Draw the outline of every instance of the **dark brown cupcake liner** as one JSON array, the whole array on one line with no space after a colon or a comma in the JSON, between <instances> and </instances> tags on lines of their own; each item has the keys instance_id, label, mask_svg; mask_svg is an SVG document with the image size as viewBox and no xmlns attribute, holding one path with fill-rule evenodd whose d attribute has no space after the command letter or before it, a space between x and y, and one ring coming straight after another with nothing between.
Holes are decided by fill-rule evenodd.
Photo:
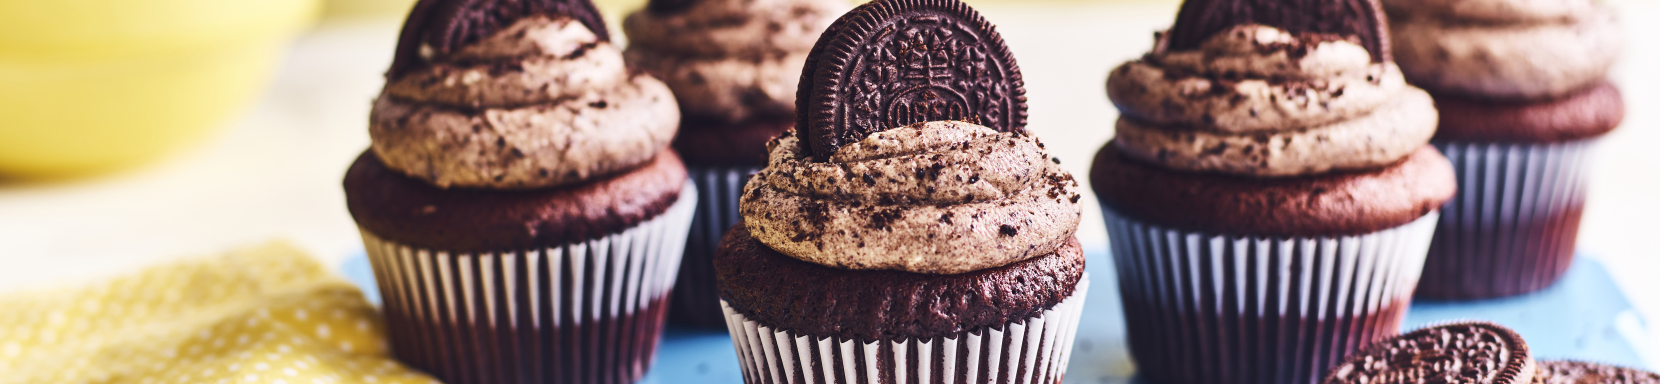
<instances>
[{"instance_id":1,"label":"dark brown cupcake liner","mask_svg":"<svg viewBox=\"0 0 1660 384\"><path fill-rule=\"evenodd\" d=\"M1312 384L1349 353L1375 340L1397 334L1410 302L1438 215L1434 212L1407 225L1362 235L1325 238L1270 238L1201 233L1165 228L1134 220L1104 209L1124 306L1130 352L1140 374L1156 384Z\"/></svg>"},{"instance_id":2,"label":"dark brown cupcake liner","mask_svg":"<svg viewBox=\"0 0 1660 384\"><path fill-rule=\"evenodd\" d=\"M1014 384L1059 383L1066 371L1089 283L1087 272L1070 297L1037 316L1011 322L1001 326L926 339L883 340L831 337L822 338L774 328L749 319L723 302L721 306L740 361L745 383L890 384L1010 383Z\"/></svg>"},{"instance_id":3,"label":"dark brown cupcake liner","mask_svg":"<svg viewBox=\"0 0 1660 384\"><path fill-rule=\"evenodd\" d=\"M1537 144L1434 142L1454 165L1458 180L1458 195L1443 206L1441 219L1425 265L1424 278L1418 290L1419 297L1442 299L1475 299L1508 296L1535 291L1549 286L1564 274L1571 263L1585 198L1591 140Z\"/></svg>"},{"instance_id":4,"label":"dark brown cupcake liner","mask_svg":"<svg viewBox=\"0 0 1660 384\"><path fill-rule=\"evenodd\" d=\"M676 287L672 295L672 303L669 316L671 322L710 328L724 327L726 320L722 312L716 282L713 260L725 231L742 220L738 214L738 203L748 176L761 170L759 166L706 166L688 165L688 174L700 192Z\"/></svg>"},{"instance_id":5,"label":"dark brown cupcake liner","mask_svg":"<svg viewBox=\"0 0 1660 384\"><path fill-rule=\"evenodd\" d=\"M688 184L678 201L661 215L619 233L584 242L543 249L476 253L423 249L386 240L364 230L362 234L383 300L393 353L399 360L451 384L545 383L631 383L639 379L650 365L662 332L669 298L698 193Z\"/></svg>"}]
</instances>

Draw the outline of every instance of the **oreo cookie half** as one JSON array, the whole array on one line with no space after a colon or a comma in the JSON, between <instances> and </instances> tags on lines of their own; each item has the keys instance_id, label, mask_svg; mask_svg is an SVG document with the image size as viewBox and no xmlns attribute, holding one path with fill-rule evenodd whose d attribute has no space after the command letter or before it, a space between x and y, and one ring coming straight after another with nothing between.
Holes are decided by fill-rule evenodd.
<instances>
[{"instance_id":1,"label":"oreo cookie half","mask_svg":"<svg viewBox=\"0 0 1660 384\"><path fill-rule=\"evenodd\" d=\"M1572 361L1540 361L1532 383L1537 384L1651 384L1660 383L1660 374L1641 370L1586 362Z\"/></svg>"},{"instance_id":2,"label":"oreo cookie half","mask_svg":"<svg viewBox=\"0 0 1660 384\"><path fill-rule=\"evenodd\" d=\"M1274 27L1296 34L1331 34L1357 37L1360 44L1370 52L1375 63L1392 61L1387 31L1386 17L1378 0L1186 0L1179 11L1176 21L1170 30L1167 50L1185 50L1197 48L1202 41L1232 26L1255 23Z\"/></svg>"},{"instance_id":3,"label":"oreo cookie half","mask_svg":"<svg viewBox=\"0 0 1660 384\"><path fill-rule=\"evenodd\" d=\"M1462 322L1430 327L1377 342L1349 356L1345 362L1331 369L1322 384L1470 383L1491 384L1529 384L1533 379L1536 367L1527 346L1518 334L1506 327L1484 322Z\"/></svg>"},{"instance_id":4,"label":"oreo cookie half","mask_svg":"<svg viewBox=\"0 0 1660 384\"><path fill-rule=\"evenodd\" d=\"M854 9L831 25L809 54L798 89L797 126L804 130L803 143L816 159L825 159L843 145L879 131L923 121L965 120L1006 132L1023 132L1027 118L1026 96L1019 67L1000 35L977 11L957 0L877 0Z\"/></svg>"},{"instance_id":5,"label":"oreo cookie half","mask_svg":"<svg viewBox=\"0 0 1660 384\"><path fill-rule=\"evenodd\" d=\"M429 45L435 54L442 55L490 36L522 19L537 15L569 17L582 23L603 41L610 41L609 32L596 7L588 0L421 0L413 8L403 27L388 78L395 78L411 70L420 68L426 63L419 53L423 44Z\"/></svg>"}]
</instances>

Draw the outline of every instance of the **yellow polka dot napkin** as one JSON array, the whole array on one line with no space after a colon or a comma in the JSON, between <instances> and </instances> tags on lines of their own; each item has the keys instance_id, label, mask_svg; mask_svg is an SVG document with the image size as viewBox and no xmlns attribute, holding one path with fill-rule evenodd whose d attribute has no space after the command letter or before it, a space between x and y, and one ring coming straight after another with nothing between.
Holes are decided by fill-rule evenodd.
<instances>
[{"instance_id":1,"label":"yellow polka dot napkin","mask_svg":"<svg viewBox=\"0 0 1660 384\"><path fill-rule=\"evenodd\" d=\"M132 274L78 287L0 295L0 384L156 383L291 384L370 383L437 383L391 360L380 315L357 288L340 279L292 246L275 243L230 252L221 256L154 267Z\"/></svg>"}]
</instances>

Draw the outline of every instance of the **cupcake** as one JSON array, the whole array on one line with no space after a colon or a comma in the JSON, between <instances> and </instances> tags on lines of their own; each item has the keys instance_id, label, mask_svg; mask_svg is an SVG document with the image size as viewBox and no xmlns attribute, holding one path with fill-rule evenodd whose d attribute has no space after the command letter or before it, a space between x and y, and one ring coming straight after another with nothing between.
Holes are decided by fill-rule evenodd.
<instances>
[{"instance_id":1,"label":"cupcake","mask_svg":"<svg viewBox=\"0 0 1660 384\"><path fill-rule=\"evenodd\" d=\"M1139 373L1157 384L1263 383L1309 384L1359 345L1396 333L1409 305L1441 205L1454 194L1453 172L1447 160L1427 143L1436 128L1436 113L1428 93L1408 85L1390 57L1378 4L1368 0L1328 1L1288 10L1277 0L1188 0L1171 31L1157 35L1154 51L1112 70L1107 83L1108 96L1121 111L1115 138L1096 154L1089 177L1106 219L1128 327L1128 344Z\"/></svg>"},{"instance_id":2,"label":"cupcake","mask_svg":"<svg viewBox=\"0 0 1660 384\"><path fill-rule=\"evenodd\" d=\"M397 358L448 383L623 383L636 381L650 364L662 330L666 308L697 197L680 158L668 146L679 120L670 89L650 76L626 68L620 51L609 43L605 27L587 1L423 0L416 5L403 31L387 83L370 116L371 147L352 164L343 182L349 210L358 224L383 297L392 350Z\"/></svg>"},{"instance_id":3,"label":"cupcake","mask_svg":"<svg viewBox=\"0 0 1660 384\"><path fill-rule=\"evenodd\" d=\"M1410 0L1386 0L1397 58L1408 81L1433 93L1441 122L1433 143L1454 163L1461 193L1444 207L1418 293L1421 297L1441 299L1478 299L1522 294L1545 288L1562 276L1572 262L1575 242L1584 205L1591 150L1597 139L1619 125L1625 112L1620 92L1607 79L1607 71L1620 53L1624 38L1612 11L1597 1L1575 0L1526 1L1520 0L1473 0L1457 2Z\"/></svg>"},{"instance_id":4,"label":"cupcake","mask_svg":"<svg viewBox=\"0 0 1660 384\"><path fill-rule=\"evenodd\" d=\"M739 206L742 222L726 233L713 261L722 306L747 383L1054 383L1063 378L1089 281L1075 231L1081 214L1076 183L1025 129L1026 105L1019 69L996 30L972 9L956 0L876 0L845 14L819 39L803 70L797 128L768 143L768 165L746 182Z\"/></svg>"},{"instance_id":5,"label":"cupcake","mask_svg":"<svg viewBox=\"0 0 1660 384\"><path fill-rule=\"evenodd\" d=\"M797 83L807 54L824 28L850 7L846 0L719 0L685 1L656 0L626 18L623 25L631 42L623 57L664 81L675 94L682 114L680 131L672 145L686 162L689 174L701 193L671 307L670 321L708 327L719 327L726 324L716 294L711 260L725 230L738 222L737 204L743 181L766 164L766 142L793 126Z\"/></svg>"}]
</instances>

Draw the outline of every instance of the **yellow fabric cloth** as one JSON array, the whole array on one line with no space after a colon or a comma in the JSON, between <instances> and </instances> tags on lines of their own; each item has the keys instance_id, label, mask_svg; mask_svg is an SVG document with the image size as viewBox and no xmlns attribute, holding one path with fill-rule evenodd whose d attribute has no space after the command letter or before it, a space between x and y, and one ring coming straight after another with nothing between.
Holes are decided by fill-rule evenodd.
<instances>
[{"instance_id":1,"label":"yellow fabric cloth","mask_svg":"<svg viewBox=\"0 0 1660 384\"><path fill-rule=\"evenodd\" d=\"M220 256L154 267L132 274L77 287L0 295L0 384L70 383L222 383L226 384L437 383L390 359L380 315L357 288L335 276L299 250L281 243L236 250Z\"/></svg>"}]
</instances>

